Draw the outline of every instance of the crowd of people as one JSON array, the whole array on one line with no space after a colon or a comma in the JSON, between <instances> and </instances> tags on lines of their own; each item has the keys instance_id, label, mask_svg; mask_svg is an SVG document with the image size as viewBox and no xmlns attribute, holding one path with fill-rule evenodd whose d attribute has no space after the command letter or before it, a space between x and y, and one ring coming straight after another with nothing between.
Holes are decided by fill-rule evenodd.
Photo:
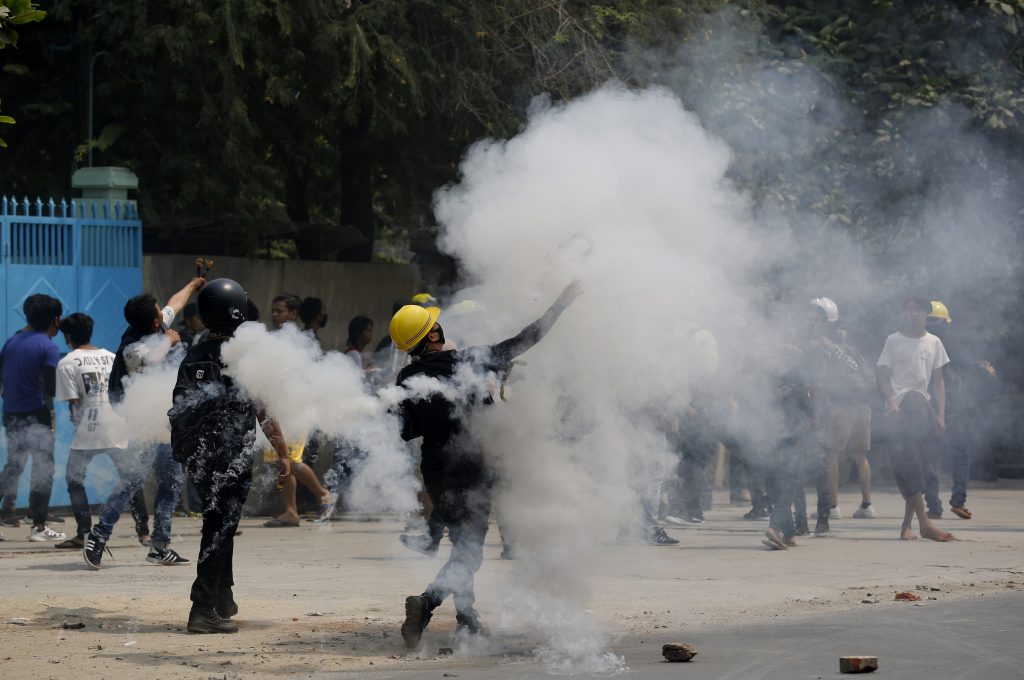
<instances>
[{"instance_id":1,"label":"crowd of people","mask_svg":"<svg viewBox=\"0 0 1024 680\"><path fill-rule=\"evenodd\" d=\"M0 516L7 527L20 525L13 508L20 476L30 459L29 540L80 551L87 567L100 570L115 523L129 507L148 563L168 567L192 563L171 547L174 512L183 505L202 510L203 528L187 630L197 633L234 633L232 548L257 461L274 466L281 511L263 525L274 529L300 526L300 488L313 498L316 522L328 522L344 499L344 485L367 452L317 432L285 433L257 400L233 385L220 351L243 322L259 321L259 311L238 281L196 277L161 305L151 294L134 297L123 306L128 328L115 352L92 345L93 319L81 312L64 316L60 301L41 293L26 298L23 310L28 324L7 340L0 355L7 459L0 476ZM682 342L695 364L686 411L660 426L677 461L675 468L637 491L639 511L634 526L651 545L678 545L666 526L704 523L711 496L710 474L722 450L728 453L732 500L750 499L751 508L743 519L769 521L762 543L773 551L791 549L800 535L830 533L830 520L841 517L838 489L844 462L852 462L862 494L854 519L876 518L871 496L872 432L886 440L893 475L906 504L899 538L954 539L932 521L943 515L935 466L941 450L951 453L953 478L950 511L960 519L972 518L965 499L972 444L961 421L966 400L949 399L950 357L939 335L952 318L943 303L914 297L904 301L902 327L887 337L878 360L870 361L849 342L849 329L832 299L821 297L793 305L786 330L761 357L769 368L752 376L722 333L697 326ZM406 598L402 638L415 648L435 609L451 594L455 603L458 629L472 635L484 631L474 606L473 577L481 565L495 476L465 418L500 399L512 362L542 339L582 290L575 284L568 286L542 317L502 343L465 349L445 334L437 300L427 293L395 302L388 333L373 349L374 325L367 316L350 319L344 354L361 370L367 392L425 377L449 383L460 370L490 377L486 388L405 398L395 410L411 454L419 459L421 518L400 540L409 549L433 556L446 533L453 546L449 559L423 593ZM177 371L168 441L135 441L120 411L133 376L162 367ZM74 430L65 475L76 526L73 536L54 530L49 507L54 471L54 402L68 402ZM276 330L292 324L315 339L329 320L321 299L284 293L272 299L269 324ZM117 479L94 524L84 482L91 460L108 456L117 472ZM150 474L156 481L153 528L150 533L143 486ZM816 512L807 515L806 486L816 488ZM464 300L449 311L477 313L479 304ZM503 557L515 557L515 544L503 531ZM991 364L971 361L972 369L994 378ZM317 460L328 453L330 472L318 477ZM71 351L61 357L54 339L60 332ZM270 446L258 452L257 424ZM873 406L883 422L872 425Z\"/></svg>"}]
</instances>

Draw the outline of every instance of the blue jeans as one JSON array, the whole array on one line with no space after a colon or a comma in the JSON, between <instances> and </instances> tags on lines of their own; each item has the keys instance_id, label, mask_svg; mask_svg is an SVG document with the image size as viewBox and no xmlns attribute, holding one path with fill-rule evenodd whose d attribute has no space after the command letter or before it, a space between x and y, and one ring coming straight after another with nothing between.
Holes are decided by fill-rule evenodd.
<instances>
[{"instance_id":1,"label":"blue jeans","mask_svg":"<svg viewBox=\"0 0 1024 680\"><path fill-rule=\"evenodd\" d=\"M951 467L952 481L949 503L951 507L963 507L966 501L968 477L971 463L971 444L964 430L964 417L953 417L947 424L946 441L943 447L948 456ZM934 469L925 472L925 500L929 511L941 514L942 510L942 504L939 495L939 481Z\"/></svg>"},{"instance_id":2,"label":"blue jeans","mask_svg":"<svg viewBox=\"0 0 1024 680\"><path fill-rule=\"evenodd\" d=\"M170 542L171 522L183 479L181 465L172 459L170 444L147 444L141 450L131 449L111 457L119 473L120 477L100 513L99 522L92 528L92 534L103 541L108 540L116 523L133 495L143 484L151 469L156 473L157 489L154 504L154 522L152 536L152 545L164 549Z\"/></svg>"}]
</instances>

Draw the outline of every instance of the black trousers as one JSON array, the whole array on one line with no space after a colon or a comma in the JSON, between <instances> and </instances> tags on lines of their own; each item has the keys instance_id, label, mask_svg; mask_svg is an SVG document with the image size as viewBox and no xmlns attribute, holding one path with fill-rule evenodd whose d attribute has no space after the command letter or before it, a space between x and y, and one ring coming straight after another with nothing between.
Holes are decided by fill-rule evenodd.
<instances>
[{"instance_id":1,"label":"black trousers","mask_svg":"<svg viewBox=\"0 0 1024 680\"><path fill-rule=\"evenodd\" d=\"M110 449L84 450L71 448L69 452L66 468L66 480L68 492L77 527L77 536L82 539L90 532L92 525L89 503L84 483L87 468L96 455L102 454L109 455ZM131 499L129 505L136 527L137 535L149 535L149 518L142 487L140 487Z\"/></svg>"},{"instance_id":2,"label":"black trousers","mask_svg":"<svg viewBox=\"0 0 1024 680\"><path fill-rule=\"evenodd\" d=\"M447 489L428 483L427 488L434 505L430 521L438 526L446 527L453 547L448 560L425 592L433 607L438 606L448 595L452 595L457 613L472 618L476 618L474 585L475 575L482 563L484 540L487 532L491 505L491 491L485 484L466 488Z\"/></svg>"},{"instance_id":3,"label":"black trousers","mask_svg":"<svg viewBox=\"0 0 1024 680\"><path fill-rule=\"evenodd\" d=\"M197 567L197 576L192 586L191 597L194 607L201 609L213 609L222 598L230 596L233 583L233 549L234 537L252 481L253 451L248 447L241 446L233 450L222 450L198 453L186 463L186 468L202 502L202 535Z\"/></svg>"},{"instance_id":4,"label":"black trousers","mask_svg":"<svg viewBox=\"0 0 1024 680\"><path fill-rule=\"evenodd\" d=\"M45 408L37 411L25 413L3 413L3 419L7 441L7 460L0 474L0 496L12 509L17 495L18 482L28 460L32 459L29 502L30 515L34 525L41 526L46 523L54 473L54 437L50 410Z\"/></svg>"}]
</instances>

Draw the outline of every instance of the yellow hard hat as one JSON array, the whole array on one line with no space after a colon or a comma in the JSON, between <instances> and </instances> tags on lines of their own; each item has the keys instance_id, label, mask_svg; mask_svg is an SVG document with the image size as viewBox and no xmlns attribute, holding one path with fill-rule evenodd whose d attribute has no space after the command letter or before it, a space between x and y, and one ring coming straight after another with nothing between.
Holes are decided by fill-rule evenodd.
<instances>
[{"instance_id":1,"label":"yellow hard hat","mask_svg":"<svg viewBox=\"0 0 1024 680\"><path fill-rule=\"evenodd\" d=\"M472 299L466 299L448 308L447 309L446 315L459 315L482 314L486 311L482 304Z\"/></svg>"},{"instance_id":2,"label":"yellow hard hat","mask_svg":"<svg viewBox=\"0 0 1024 680\"><path fill-rule=\"evenodd\" d=\"M427 307L436 305L437 301L435 297L429 293L420 293L412 296L412 302L422 307L426 306Z\"/></svg>"},{"instance_id":3,"label":"yellow hard hat","mask_svg":"<svg viewBox=\"0 0 1024 680\"><path fill-rule=\"evenodd\" d=\"M428 334L438 319L441 310L437 307L429 307L425 308L418 305L404 305L393 317L389 326L389 333L396 347L402 351L409 351L418 345Z\"/></svg>"},{"instance_id":4,"label":"yellow hard hat","mask_svg":"<svg viewBox=\"0 0 1024 680\"><path fill-rule=\"evenodd\" d=\"M931 318L943 319L946 323L951 323L952 320L948 309L944 303L940 301L934 300L931 303L931 311L928 316Z\"/></svg>"}]
</instances>

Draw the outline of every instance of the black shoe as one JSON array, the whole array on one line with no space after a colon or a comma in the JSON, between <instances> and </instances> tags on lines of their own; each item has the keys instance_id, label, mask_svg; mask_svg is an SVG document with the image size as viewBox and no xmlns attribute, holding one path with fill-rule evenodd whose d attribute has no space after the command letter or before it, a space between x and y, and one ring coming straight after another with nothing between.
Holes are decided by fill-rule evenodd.
<instances>
[{"instance_id":1,"label":"black shoe","mask_svg":"<svg viewBox=\"0 0 1024 680\"><path fill-rule=\"evenodd\" d=\"M90 533L85 536L83 551L83 557L87 565L92 569L97 570L101 568L101 563L104 551L108 554L112 555L106 545L106 541L102 540Z\"/></svg>"},{"instance_id":2,"label":"black shoe","mask_svg":"<svg viewBox=\"0 0 1024 680\"><path fill-rule=\"evenodd\" d=\"M13 515L8 515L0 518L0 525L17 528L20 527L20 522L19 518Z\"/></svg>"},{"instance_id":3,"label":"black shoe","mask_svg":"<svg viewBox=\"0 0 1024 680\"><path fill-rule=\"evenodd\" d=\"M194 606L190 612L187 627L188 632L200 634L228 634L238 632L238 627L223 618L213 609L200 609Z\"/></svg>"},{"instance_id":4,"label":"black shoe","mask_svg":"<svg viewBox=\"0 0 1024 680\"><path fill-rule=\"evenodd\" d=\"M805 536L810 534L809 525L805 522L806 523L797 524L795 530L795 534L801 536Z\"/></svg>"},{"instance_id":5,"label":"black shoe","mask_svg":"<svg viewBox=\"0 0 1024 680\"><path fill-rule=\"evenodd\" d=\"M161 566L177 566L186 565L190 563L189 559L183 557L170 548L159 548L152 546L145 560L150 563Z\"/></svg>"},{"instance_id":6,"label":"black shoe","mask_svg":"<svg viewBox=\"0 0 1024 680\"><path fill-rule=\"evenodd\" d=\"M402 544L409 549L429 557L435 556L438 550L438 544L435 544L428 533L420 534L404 534L400 535L399 539Z\"/></svg>"},{"instance_id":7,"label":"black shoe","mask_svg":"<svg viewBox=\"0 0 1024 680\"><path fill-rule=\"evenodd\" d=\"M662 527L657 527L657 526L647 531L647 542L651 545L675 545L679 544L679 540L675 539L668 535Z\"/></svg>"},{"instance_id":8,"label":"black shoe","mask_svg":"<svg viewBox=\"0 0 1024 680\"><path fill-rule=\"evenodd\" d=\"M226 620L238 614L238 608L237 604L233 599L232 591L229 589L226 593L222 593L218 600L216 607L216 612L219 617Z\"/></svg>"},{"instance_id":9,"label":"black shoe","mask_svg":"<svg viewBox=\"0 0 1024 680\"><path fill-rule=\"evenodd\" d=\"M473 609L465 613L457 613L456 620L457 624L456 631L456 635L462 634L477 635L486 635L486 632L479 620L478 613Z\"/></svg>"},{"instance_id":10,"label":"black shoe","mask_svg":"<svg viewBox=\"0 0 1024 680\"><path fill-rule=\"evenodd\" d=\"M405 604L406 618L401 628L402 637L408 649L415 649L419 645L423 631L425 630L432 616L432 609L426 596L408 596Z\"/></svg>"},{"instance_id":11,"label":"black shoe","mask_svg":"<svg viewBox=\"0 0 1024 680\"><path fill-rule=\"evenodd\" d=\"M766 509L751 509L750 511L742 516L742 519L747 520L757 520L764 519L768 518L769 514Z\"/></svg>"},{"instance_id":12,"label":"black shoe","mask_svg":"<svg viewBox=\"0 0 1024 680\"><path fill-rule=\"evenodd\" d=\"M69 549L82 550L84 547L84 539L79 536L75 536L53 546L57 549Z\"/></svg>"},{"instance_id":13,"label":"black shoe","mask_svg":"<svg viewBox=\"0 0 1024 680\"><path fill-rule=\"evenodd\" d=\"M823 521L820 517L816 523L814 531L814 535L824 535L830 533L830 526L827 520Z\"/></svg>"}]
</instances>

